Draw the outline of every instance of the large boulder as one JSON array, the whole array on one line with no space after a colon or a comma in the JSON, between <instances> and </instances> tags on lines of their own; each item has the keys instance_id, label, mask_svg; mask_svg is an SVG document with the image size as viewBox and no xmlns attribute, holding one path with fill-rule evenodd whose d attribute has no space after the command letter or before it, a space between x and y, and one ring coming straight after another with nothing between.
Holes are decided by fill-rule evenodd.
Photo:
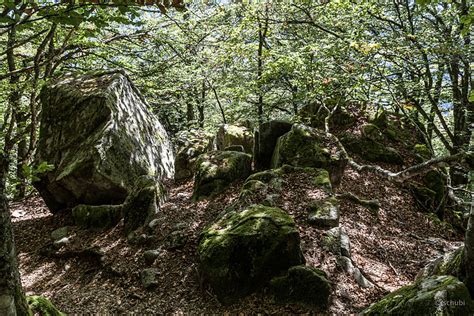
<instances>
[{"instance_id":1,"label":"large boulder","mask_svg":"<svg viewBox=\"0 0 474 316\"><path fill-rule=\"evenodd\" d=\"M175 178L177 180L179 180L192 177L194 174L195 162L200 155L213 149L213 135L202 130L192 129L193 130L180 131L176 136Z\"/></svg>"},{"instance_id":2,"label":"large boulder","mask_svg":"<svg viewBox=\"0 0 474 316\"><path fill-rule=\"evenodd\" d=\"M227 188L229 184L238 179L245 179L250 175L251 169L251 156L248 154L236 151L214 151L203 154L199 157L196 163L196 170L195 174L193 200L198 200L212 196L221 192Z\"/></svg>"},{"instance_id":3,"label":"large boulder","mask_svg":"<svg viewBox=\"0 0 474 316\"><path fill-rule=\"evenodd\" d=\"M361 315L439 315L472 315L474 312L474 304L465 285L456 278L452 276L436 276L422 279L421 279L414 284L403 287L386 296L380 301L372 305L361 313Z\"/></svg>"},{"instance_id":4,"label":"large boulder","mask_svg":"<svg viewBox=\"0 0 474 316\"><path fill-rule=\"evenodd\" d=\"M217 133L216 138L216 145L218 150L225 150L227 147L235 145L242 145L246 153L252 154L254 145L254 141L252 132L248 128L241 126L235 125L225 124L220 126Z\"/></svg>"},{"instance_id":5,"label":"large boulder","mask_svg":"<svg viewBox=\"0 0 474 316\"><path fill-rule=\"evenodd\" d=\"M289 267L304 263L304 258L301 252L298 230L292 218L285 212L278 208L267 207L260 205L253 205L239 212L230 212L225 215L201 234L200 242L198 248L198 253L200 261L199 270L203 281L209 283L220 301L224 303L230 303L256 290L272 278L285 272Z\"/></svg>"},{"instance_id":6,"label":"large boulder","mask_svg":"<svg viewBox=\"0 0 474 316\"><path fill-rule=\"evenodd\" d=\"M258 130L255 134L255 144L254 157L255 167L258 169L266 169L270 168L273 154L275 147L279 137L285 134L291 130L292 124L286 121L275 120L267 122L260 125Z\"/></svg>"},{"instance_id":7,"label":"large boulder","mask_svg":"<svg viewBox=\"0 0 474 316\"><path fill-rule=\"evenodd\" d=\"M37 152L35 158L36 164L46 163L54 165L54 169L40 175L38 181L33 182L52 212L80 204L98 205L105 204L118 204L123 202L130 191L136 178L141 175L154 175L160 180L165 177L172 177L174 172L174 159L168 135L161 124L148 109L146 102L137 89L124 73L116 71L84 75L79 77L67 77L44 87L40 95L42 104L41 125Z\"/></svg>"},{"instance_id":8,"label":"large boulder","mask_svg":"<svg viewBox=\"0 0 474 316\"><path fill-rule=\"evenodd\" d=\"M331 182L334 186L338 186L341 180L347 162L338 145L334 140L321 131L304 125L295 124L289 132L279 138L272 158L272 168L276 168L285 164L301 167L325 168L330 174Z\"/></svg>"}]
</instances>

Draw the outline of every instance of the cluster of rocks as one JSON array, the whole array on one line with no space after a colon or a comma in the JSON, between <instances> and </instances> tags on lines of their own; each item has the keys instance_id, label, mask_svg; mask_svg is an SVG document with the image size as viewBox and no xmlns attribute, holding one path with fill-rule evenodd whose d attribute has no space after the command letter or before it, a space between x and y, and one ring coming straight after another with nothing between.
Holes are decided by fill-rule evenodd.
<instances>
[{"instance_id":1,"label":"cluster of rocks","mask_svg":"<svg viewBox=\"0 0 474 316\"><path fill-rule=\"evenodd\" d=\"M228 304L267 286L277 302L298 304L320 311L328 306L332 286L325 272L306 265L301 249L298 229L292 217L274 203L283 192L283 177L295 172L303 172L312 184L324 194L307 205L308 223L327 230L322 244L338 256L338 263L355 278L361 287L374 286L352 262L348 236L339 224L339 203L332 189L340 184L348 160L338 141L323 131L327 123L313 107L304 108L306 124L293 124L283 121L272 121L262 124L254 131L244 126L224 124L214 136L201 130L179 132L175 140L175 157L170 140L163 127L148 109L145 101L125 73L116 71L75 77L67 77L44 88L41 94L43 109L36 162L54 165L53 169L40 174L34 184L52 211L71 209L75 223L82 227L100 229L112 227L123 219L125 231L135 239L134 231L143 225L156 226L154 218L166 196L162 180L173 177L178 180L194 177L193 200L207 199L222 192L237 179L244 181L237 204L225 209L220 216L201 233L198 246L199 272L202 281L210 285L221 302ZM367 314L404 313L414 309L446 313L472 312L472 302L463 283L448 275L459 258L456 254L454 263L439 264L427 272L414 284L396 291L363 312ZM348 151L369 161L403 165L404 157L397 149L384 145L388 138L400 145L408 140L384 113L362 125L360 136L342 132L340 139ZM445 181L441 172L434 170L422 179L423 184L412 184L412 191L426 208L443 200ZM177 227L165 240L165 249L181 249L187 243L187 235ZM357 119L341 109L332 114L328 125L350 127L357 123ZM159 286L160 271L152 267L142 270L141 281L148 290ZM53 245L58 248L70 243L68 226L52 232ZM432 156L425 144L404 144L420 162ZM150 266L159 258L162 249L151 249L144 252L144 260ZM452 300L465 300L464 309L441 304Z\"/></svg>"}]
</instances>

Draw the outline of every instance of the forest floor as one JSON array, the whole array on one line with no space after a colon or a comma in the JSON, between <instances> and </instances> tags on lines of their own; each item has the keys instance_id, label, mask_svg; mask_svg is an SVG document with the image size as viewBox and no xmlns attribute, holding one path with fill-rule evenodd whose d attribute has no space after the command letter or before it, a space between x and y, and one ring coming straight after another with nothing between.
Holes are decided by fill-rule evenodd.
<instances>
[{"instance_id":1,"label":"forest floor","mask_svg":"<svg viewBox=\"0 0 474 316\"><path fill-rule=\"evenodd\" d=\"M309 312L294 305L278 305L263 290L250 296L231 306L222 306L209 289L199 283L196 250L199 234L205 226L213 221L224 208L237 198L242 182L236 183L226 191L212 200L195 203L191 201L193 181L168 183L169 198L159 215L160 220L155 229L146 233L152 237L139 244L129 244L120 224L110 230L93 232L71 227L72 242L66 251L54 253L47 250L51 248L51 232L55 229L72 223L67 214L51 214L40 198L36 197L10 204L23 285L27 293L48 296L61 310L69 314L99 313L104 314L233 314L237 313L254 314L303 314ZM368 289L361 289L353 278L336 265L336 257L322 247L321 240L325 232L308 224L305 197L311 195L311 188L303 175L286 180L286 192L277 203L294 217L300 231L302 248L307 264L325 270L334 286L329 309L330 314L349 314L358 312L387 293L413 281L420 269L433 259L460 246L463 238L462 234L454 232L425 214L418 211L410 193L397 185L371 174L360 174L348 169L337 192L351 192L367 199L379 199L381 207L377 215L358 205L347 202L341 202L341 226L345 228L351 243L353 261L376 286ZM140 283L140 272L146 267L154 267L160 271L158 288L146 291ZM179 228L188 239L183 248L173 250L166 247L168 236ZM145 264L143 252L149 249L159 249L160 255L152 265ZM100 249L101 258L94 257L95 251L88 255L83 249Z\"/></svg>"}]
</instances>

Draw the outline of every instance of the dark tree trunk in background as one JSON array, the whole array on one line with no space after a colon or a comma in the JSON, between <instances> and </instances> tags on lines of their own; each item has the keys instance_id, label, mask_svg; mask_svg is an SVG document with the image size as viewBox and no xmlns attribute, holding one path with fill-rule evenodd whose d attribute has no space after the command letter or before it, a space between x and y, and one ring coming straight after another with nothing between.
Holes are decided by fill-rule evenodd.
<instances>
[{"instance_id":1,"label":"dark tree trunk in background","mask_svg":"<svg viewBox=\"0 0 474 316\"><path fill-rule=\"evenodd\" d=\"M23 132L26 130L27 118L27 114L23 112L17 112L16 116L17 130L18 135L24 134L23 135L17 145L17 154L16 175L16 179L17 183L16 186L15 199L21 199L25 197L26 189L26 178L23 167L27 162L27 156L28 152L27 145L26 133Z\"/></svg>"},{"instance_id":2,"label":"dark tree trunk in background","mask_svg":"<svg viewBox=\"0 0 474 316\"><path fill-rule=\"evenodd\" d=\"M188 124L192 123L193 122L195 118L194 111L194 107L192 102L188 102L186 105L186 116Z\"/></svg>"},{"instance_id":3,"label":"dark tree trunk in background","mask_svg":"<svg viewBox=\"0 0 474 316\"><path fill-rule=\"evenodd\" d=\"M203 128L204 126L204 122L205 118L204 113L204 107L206 95L206 87L205 80L203 80L202 84L201 97L198 105L199 119L199 127Z\"/></svg>"},{"instance_id":4,"label":"dark tree trunk in background","mask_svg":"<svg viewBox=\"0 0 474 316\"><path fill-rule=\"evenodd\" d=\"M261 83L263 72L263 51L266 37L268 29L268 5L265 10L265 19L263 25L259 18L258 27L258 39L259 37L257 56L257 75L258 95L257 108L257 112L258 122L260 126L263 122L263 98L262 83Z\"/></svg>"}]
</instances>

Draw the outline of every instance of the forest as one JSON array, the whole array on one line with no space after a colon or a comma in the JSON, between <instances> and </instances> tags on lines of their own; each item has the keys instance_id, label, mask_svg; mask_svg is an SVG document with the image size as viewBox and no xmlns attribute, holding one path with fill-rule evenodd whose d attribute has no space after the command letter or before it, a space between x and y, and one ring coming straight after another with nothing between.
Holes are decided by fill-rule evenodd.
<instances>
[{"instance_id":1,"label":"forest","mask_svg":"<svg viewBox=\"0 0 474 316\"><path fill-rule=\"evenodd\" d=\"M470 0L259 0L0 0L0 315L254 315L474 315L474 46L474 3Z\"/></svg>"}]
</instances>

